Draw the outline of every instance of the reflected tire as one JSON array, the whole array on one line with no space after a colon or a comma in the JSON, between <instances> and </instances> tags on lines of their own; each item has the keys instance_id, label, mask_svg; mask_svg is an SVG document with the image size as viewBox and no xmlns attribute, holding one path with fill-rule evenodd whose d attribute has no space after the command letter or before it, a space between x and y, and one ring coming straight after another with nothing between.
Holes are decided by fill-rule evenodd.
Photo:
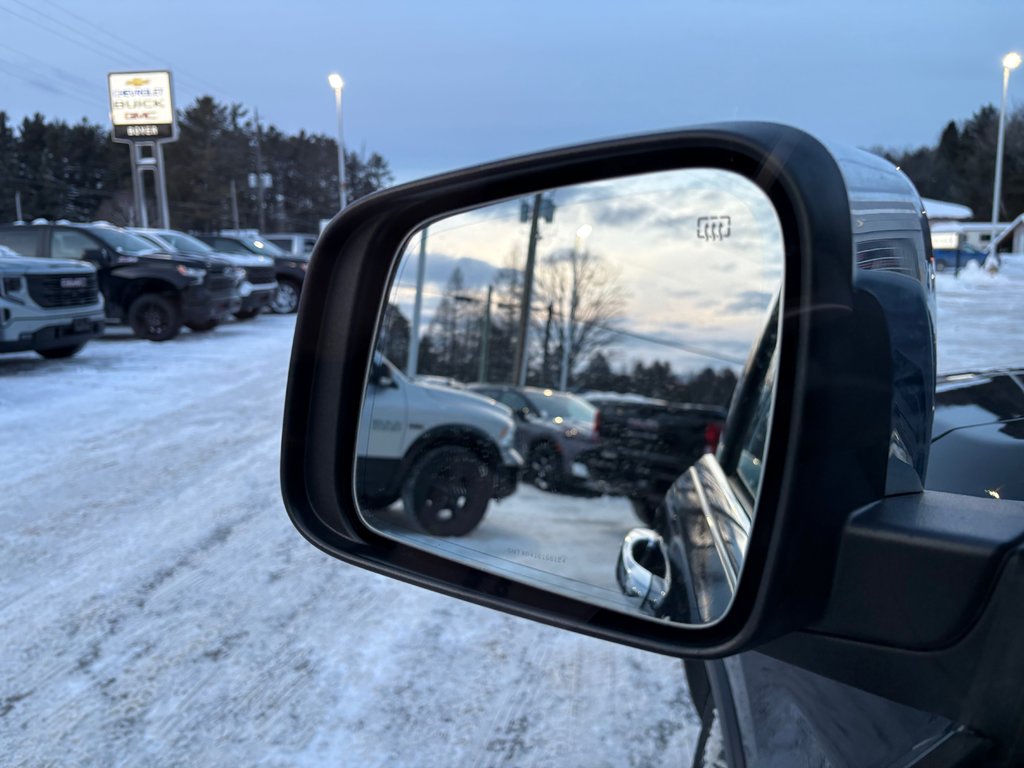
<instances>
[{"instance_id":1,"label":"reflected tire","mask_svg":"<svg viewBox=\"0 0 1024 768\"><path fill-rule=\"evenodd\" d=\"M133 301L128 312L128 322L136 336L155 342L161 342L171 340L179 334L182 325L180 309L174 300L159 294L144 294Z\"/></svg>"},{"instance_id":2,"label":"reflected tire","mask_svg":"<svg viewBox=\"0 0 1024 768\"><path fill-rule=\"evenodd\" d=\"M549 443L540 443L531 448L526 464L527 480L540 490L551 492L557 492L562 488L564 481L561 463L561 458L556 449Z\"/></svg>"},{"instance_id":3,"label":"reflected tire","mask_svg":"<svg viewBox=\"0 0 1024 768\"><path fill-rule=\"evenodd\" d=\"M483 518L493 491L493 478L489 465L469 450L453 446L431 449L414 466L403 488L403 505L425 532L438 536L464 536L476 528Z\"/></svg>"},{"instance_id":4,"label":"reflected tire","mask_svg":"<svg viewBox=\"0 0 1024 768\"><path fill-rule=\"evenodd\" d=\"M42 350L37 350L38 354L47 359L63 359L71 357L78 353L85 345L85 342L77 344Z\"/></svg>"},{"instance_id":5,"label":"reflected tire","mask_svg":"<svg viewBox=\"0 0 1024 768\"><path fill-rule=\"evenodd\" d=\"M233 316L239 320L247 320L257 317L264 307L260 306L248 309L236 311Z\"/></svg>"},{"instance_id":6,"label":"reflected tire","mask_svg":"<svg viewBox=\"0 0 1024 768\"><path fill-rule=\"evenodd\" d=\"M202 322L191 322L186 324L191 331L199 333L203 333L211 331L219 325L220 321L219 319L212 319Z\"/></svg>"},{"instance_id":7,"label":"reflected tire","mask_svg":"<svg viewBox=\"0 0 1024 768\"><path fill-rule=\"evenodd\" d=\"M300 288L298 284L290 280L278 278L278 288L270 305L272 311L277 314L290 314L297 311L299 300Z\"/></svg>"},{"instance_id":8,"label":"reflected tire","mask_svg":"<svg viewBox=\"0 0 1024 768\"><path fill-rule=\"evenodd\" d=\"M658 506L645 499L639 498L631 498L630 503L637 518L647 527L653 527L655 520Z\"/></svg>"}]
</instances>

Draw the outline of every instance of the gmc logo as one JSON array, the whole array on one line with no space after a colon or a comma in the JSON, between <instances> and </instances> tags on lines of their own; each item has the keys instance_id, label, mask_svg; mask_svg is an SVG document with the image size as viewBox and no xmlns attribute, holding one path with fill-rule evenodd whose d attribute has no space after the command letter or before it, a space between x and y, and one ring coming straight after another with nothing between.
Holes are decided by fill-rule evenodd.
<instances>
[{"instance_id":1,"label":"gmc logo","mask_svg":"<svg viewBox=\"0 0 1024 768\"><path fill-rule=\"evenodd\" d=\"M86 277L62 277L60 280L60 288L86 288L88 283Z\"/></svg>"}]
</instances>

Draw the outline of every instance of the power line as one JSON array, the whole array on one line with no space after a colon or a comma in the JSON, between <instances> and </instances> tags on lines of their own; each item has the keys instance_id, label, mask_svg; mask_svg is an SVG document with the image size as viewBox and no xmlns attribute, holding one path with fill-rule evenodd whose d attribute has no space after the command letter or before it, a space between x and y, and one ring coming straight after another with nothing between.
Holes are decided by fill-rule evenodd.
<instances>
[{"instance_id":1,"label":"power line","mask_svg":"<svg viewBox=\"0 0 1024 768\"><path fill-rule=\"evenodd\" d=\"M126 39L106 29L87 18L78 14L64 6L57 3L52 0L44 0L48 5L73 18L104 35L108 38L147 57L152 57L156 55L169 64L167 57L160 57L158 52L151 49L145 49ZM198 76L182 68L174 67L176 75L180 73L186 79L201 87L197 89L189 89L194 91L207 90L225 96L221 90ZM22 0L14 0L23 4Z\"/></svg>"}]
</instances>

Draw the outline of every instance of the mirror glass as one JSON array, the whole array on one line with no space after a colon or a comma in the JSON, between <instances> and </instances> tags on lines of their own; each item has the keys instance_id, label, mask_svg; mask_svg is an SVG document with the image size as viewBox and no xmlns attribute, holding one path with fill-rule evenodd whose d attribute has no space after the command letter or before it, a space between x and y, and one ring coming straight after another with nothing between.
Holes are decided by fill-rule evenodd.
<instances>
[{"instance_id":1,"label":"mirror glass","mask_svg":"<svg viewBox=\"0 0 1024 768\"><path fill-rule=\"evenodd\" d=\"M717 169L683 169L557 188L456 213L412 234L398 262L379 332L358 430L356 493L366 525L391 538L503 576L614 609L686 624L712 623L726 611L741 570L758 491L773 403L777 301L784 263L781 227L775 209L761 189L742 175Z\"/></svg>"}]
</instances>

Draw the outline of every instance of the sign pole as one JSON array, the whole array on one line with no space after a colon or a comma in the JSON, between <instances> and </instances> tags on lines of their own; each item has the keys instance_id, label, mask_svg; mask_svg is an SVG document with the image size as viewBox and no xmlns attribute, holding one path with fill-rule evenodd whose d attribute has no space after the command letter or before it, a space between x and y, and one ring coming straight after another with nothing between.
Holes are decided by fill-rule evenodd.
<instances>
[{"instance_id":1,"label":"sign pole","mask_svg":"<svg viewBox=\"0 0 1024 768\"><path fill-rule=\"evenodd\" d=\"M138 154L141 150L140 146L136 143L132 142L130 145L131 171L136 220L137 224L143 228L148 228L148 214L145 203L142 172L139 162Z\"/></svg>"},{"instance_id":2,"label":"sign pole","mask_svg":"<svg viewBox=\"0 0 1024 768\"><path fill-rule=\"evenodd\" d=\"M155 179L156 183L156 193L161 221L161 227L164 229L170 229L170 221L166 182L166 177L164 163L164 158L162 148L162 143L156 142L153 146L153 151L156 161L154 168Z\"/></svg>"}]
</instances>

